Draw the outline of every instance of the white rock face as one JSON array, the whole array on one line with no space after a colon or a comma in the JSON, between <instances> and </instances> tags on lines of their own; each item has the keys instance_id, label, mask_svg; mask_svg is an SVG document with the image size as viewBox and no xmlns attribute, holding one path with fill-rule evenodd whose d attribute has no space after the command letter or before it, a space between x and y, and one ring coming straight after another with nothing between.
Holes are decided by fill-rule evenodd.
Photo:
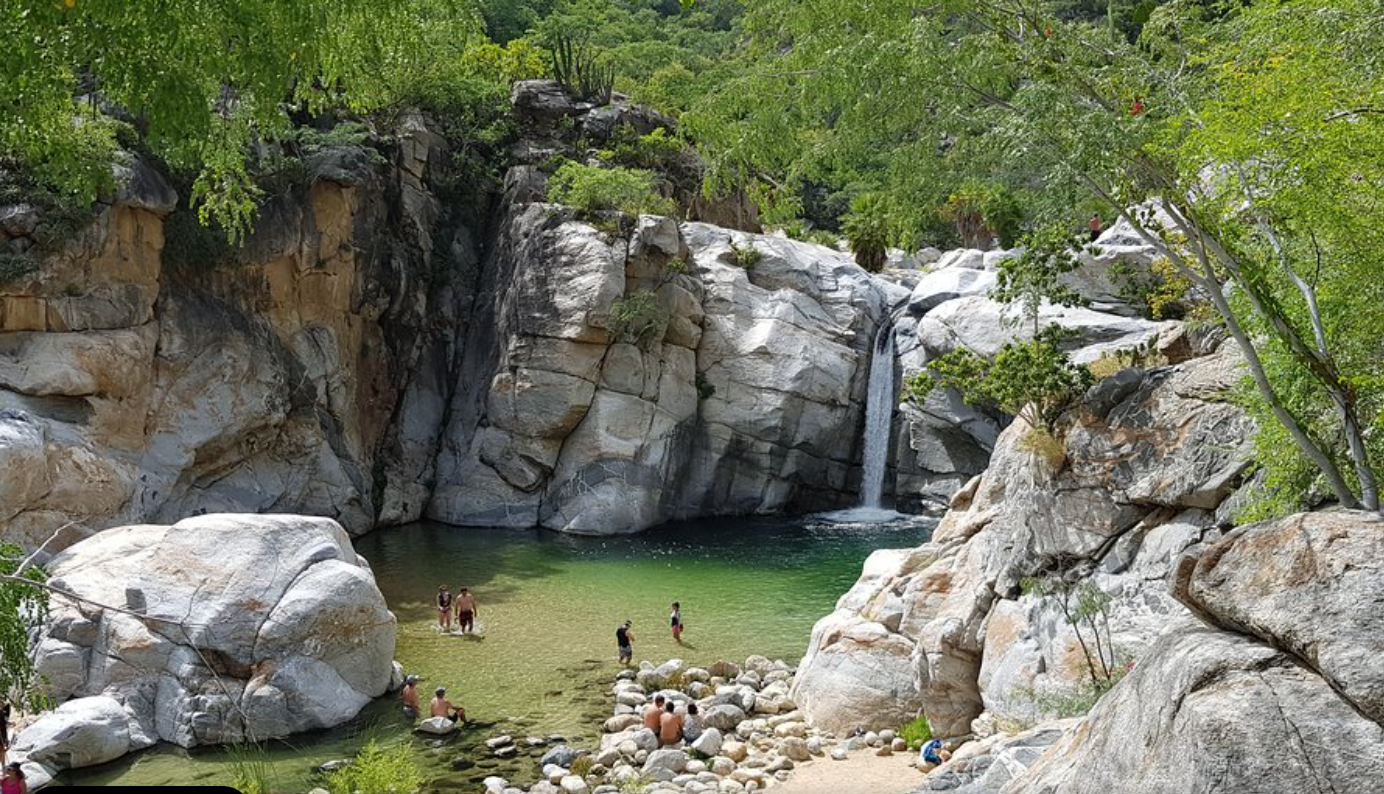
<instances>
[{"instance_id":1,"label":"white rock face","mask_svg":"<svg viewBox=\"0 0 1384 794\"><path fill-rule=\"evenodd\" d=\"M15 741L41 763L70 756L76 762L87 757L54 751L55 736L73 736L103 760L160 741L190 746L276 737L341 724L388 688L392 675L396 623L368 570L355 553L343 528L329 519L288 516L207 515L166 526L142 525L105 530L58 555L49 566L51 581L100 604L116 605L149 616L142 618L54 598L36 661L63 708L38 720Z\"/></svg>"},{"instance_id":2,"label":"white rock face","mask_svg":"<svg viewBox=\"0 0 1384 794\"><path fill-rule=\"evenodd\" d=\"M1020 580L1056 565L1071 566L1109 596L1116 665L1140 656L1184 608L1168 595L1164 581L1177 554L1189 546L1217 536L1220 520L1214 512L1235 488L1246 467L1250 422L1240 411L1217 398L1238 380L1237 357L1227 350L1174 367L1108 378L1090 391L1065 432L1065 458L1056 471L1042 467L1019 445L1028 428L1017 422L1000 436L988 471L958 494L930 543L916 549L872 554L860 581L817 626L794 684L794 699L816 726L894 728L922 709L939 736L965 735L982 710L1001 723L1029 723L1049 717L1043 698L1072 693L1089 675L1080 645L1054 597L1022 596Z\"/></svg>"},{"instance_id":3,"label":"white rock face","mask_svg":"<svg viewBox=\"0 0 1384 794\"><path fill-rule=\"evenodd\" d=\"M558 207L534 204L515 208L508 219L491 286L495 324L484 344L470 351L439 460L438 485L428 513L439 520L462 525L542 526L577 534L616 534L641 530L672 518L831 507L854 502L858 476L858 434L873 336L891 301L903 298L859 269L849 255L808 244L650 217L638 219L630 240L612 239ZM751 269L737 267L734 246L761 253ZM642 299L650 307L632 323L618 315ZM669 268L674 259L689 264L689 273Z\"/></svg>"}]
</instances>

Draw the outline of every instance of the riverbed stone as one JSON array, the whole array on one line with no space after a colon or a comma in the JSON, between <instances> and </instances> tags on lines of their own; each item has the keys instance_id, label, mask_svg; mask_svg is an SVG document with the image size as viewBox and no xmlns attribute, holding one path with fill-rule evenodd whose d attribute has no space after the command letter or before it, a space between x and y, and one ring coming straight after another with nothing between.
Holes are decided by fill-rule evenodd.
<instances>
[{"instance_id":1,"label":"riverbed stone","mask_svg":"<svg viewBox=\"0 0 1384 794\"><path fill-rule=\"evenodd\" d=\"M709 757L718 755L721 751L723 744L723 737L721 731L714 727L709 727L692 743L691 748L697 752Z\"/></svg>"}]
</instances>

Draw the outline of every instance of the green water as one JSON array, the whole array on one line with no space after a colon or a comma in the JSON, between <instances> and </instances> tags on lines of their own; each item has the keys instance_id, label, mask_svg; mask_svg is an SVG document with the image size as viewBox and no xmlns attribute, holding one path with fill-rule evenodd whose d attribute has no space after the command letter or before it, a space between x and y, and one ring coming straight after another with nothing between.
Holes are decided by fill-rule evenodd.
<instances>
[{"instance_id":1,"label":"green water","mask_svg":"<svg viewBox=\"0 0 1384 794\"><path fill-rule=\"evenodd\" d=\"M529 759L496 765L473 748L501 730L520 736L560 733L576 742L594 744L611 704L606 691L617 668L614 631L626 618L633 621L635 660L661 661L676 656L696 665L760 654L797 663L813 625L858 577L863 560L876 548L913 546L926 539L932 524L923 520L885 525L830 525L808 519L756 518L679 523L631 537L592 539L534 531L463 529L427 523L378 532L357 541L400 625L396 658L421 679L424 694L441 685L481 726L438 747L408 737L407 724L393 700L377 701L352 723L332 731L300 737L268 751L278 790L302 791L312 786L311 770L322 762L350 756L368 738L414 742L437 790L476 790L475 781L492 771L512 775L538 771ZM70 774L68 782L90 785L164 785L229 783L233 765L225 752L160 747L96 770ZM471 638L439 634L433 600L439 584L469 587L478 599L480 634ZM675 645L668 627L669 605L681 601L685 626L682 648ZM477 768L454 772L450 764L458 758L483 760Z\"/></svg>"}]
</instances>

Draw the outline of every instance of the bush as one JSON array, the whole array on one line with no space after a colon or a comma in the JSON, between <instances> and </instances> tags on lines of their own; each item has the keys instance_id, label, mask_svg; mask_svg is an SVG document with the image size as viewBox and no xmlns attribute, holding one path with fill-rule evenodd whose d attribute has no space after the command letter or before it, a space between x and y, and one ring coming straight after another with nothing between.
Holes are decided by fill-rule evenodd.
<instances>
[{"instance_id":1,"label":"bush","mask_svg":"<svg viewBox=\"0 0 1384 794\"><path fill-rule=\"evenodd\" d=\"M15 254L7 252L0 252L0 285L6 285L14 283L34 273L39 269L41 264L39 260L27 254Z\"/></svg>"},{"instance_id":2,"label":"bush","mask_svg":"<svg viewBox=\"0 0 1384 794\"><path fill-rule=\"evenodd\" d=\"M570 770L571 774L584 778L588 775L595 764L595 759L588 755L582 755L575 759L571 766Z\"/></svg>"},{"instance_id":3,"label":"bush","mask_svg":"<svg viewBox=\"0 0 1384 794\"><path fill-rule=\"evenodd\" d=\"M612 308L613 331L618 341L642 346L651 343L661 337L667 319L666 314L653 291L646 289L639 291L628 297L615 301Z\"/></svg>"},{"instance_id":4,"label":"bush","mask_svg":"<svg viewBox=\"0 0 1384 794\"><path fill-rule=\"evenodd\" d=\"M411 750L406 744L384 749L375 740L371 740L348 766L327 774L327 787L332 794L412 794L422 788L424 777L413 759Z\"/></svg>"},{"instance_id":5,"label":"bush","mask_svg":"<svg viewBox=\"0 0 1384 794\"><path fill-rule=\"evenodd\" d=\"M1214 311L1207 306L1207 301L1198 298L1195 287L1191 280L1181 274L1165 256L1152 262L1147 275L1139 273L1124 262L1113 263L1108 270L1111 279L1117 284L1117 295L1136 308L1148 319L1157 320L1187 319L1194 316L1204 319Z\"/></svg>"},{"instance_id":6,"label":"bush","mask_svg":"<svg viewBox=\"0 0 1384 794\"><path fill-rule=\"evenodd\" d=\"M940 216L952 224L964 245L974 248L988 248L992 239L997 239L1003 247L1012 247L1019 234L1024 212L1017 199L1004 187L969 181L958 188L941 207Z\"/></svg>"},{"instance_id":7,"label":"bush","mask_svg":"<svg viewBox=\"0 0 1384 794\"><path fill-rule=\"evenodd\" d=\"M748 271L751 270L762 261L764 255L752 243L741 247L733 242L731 243L732 257L732 263L737 266Z\"/></svg>"},{"instance_id":8,"label":"bush","mask_svg":"<svg viewBox=\"0 0 1384 794\"><path fill-rule=\"evenodd\" d=\"M914 751L918 750L933 737L929 722L924 715L920 715L912 721L900 727L897 732L898 736L904 739L909 749Z\"/></svg>"},{"instance_id":9,"label":"bush","mask_svg":"<svg viewBox=\"0 0 1384 794\"><path fill-rule=\"evenodd\" d=\"M691 267L689 263L685 258L679 257L673 257L666 263L666 269L671 273L681 275L687 274L691 271Z\"/></svg>"},{"instance_id":10,"label":"bush","mask_svg":"<svg viewBox=\"0 0 1384 794\"><path fill-rule=\"evenodd\" d=\"M676 205L669 199L656 192L655 175L648 171L616 167L607 169L569 161L561 165L553 175L548 185L548 197L550 201L570 206L584 213L618 211L630 214L648 214L671 215L676 213Z\"/></svg>"},{"instance_id":11,"label":"bush","mask_svg":"<svg viewBox=\"0 0 1384 794\"><path fill-rule=\"evenodd\" d=\"M1158 337L1156 335L1143 344L1102 354L1098 359L1088 364L1087 369L1096 380L1102 380L1128 368L1137 367L1144 368L1167 365L1167 360L1158 350Z\"/></svg>"},{"instance_id":12,"label":"bush","mask_svg":"<svg viewBox=\"0 0 1384 794\"><path fill-rule=\"evenodd\" d=\"M1041 428L1032 428L1018 441L1017 448L1025 452L1045 465L1050 473L1059 471L1066 460L1066 451L1064 441L1052 432Z\"/></svg>"},{"instance_id":13,"label":"bush","mask_svg":"<svg viewBox=\"0 0 1384 794\"><path fill-rule=\"evenodd\" d=\"M228 753L232 772L232 787L242 794L269 794L274 776L267 752L260 745L238 745L232 747Z\"/></svg>"},{"instance_id":14,"label":"bush","mask_svg":"<svg viewBox=\"0 0 1384 794\"><path fill-rule=\"evenodd\" d=\"M611 148L598 153L601 159L618 166L646 169L665 169L678 158L686 148L685 144L675 137L670 137L664 128L658 128L646 135L640 135L630 126L622 125L617 131Z\"/></svg>"},{"instance_id":15,"label":"bush","mask_svg":"<svg viewBox=\"0 0 1384 794\"><path fill-rule=\"evenodd\" d=\"M707 378L704 372L698 370L695 375L695 385L699 398L703 400L708 399L714 395L716 391L715 386Z\"/></svg>"},{"instance_id":16,"label":"bush","mask_svg":"<svg viewBox=\"0 0 1384 794\"><path fill-rule=\"evenodd\" d=\"M1057 419L1068 404L1092 383L1091 373L1085 368L1073 365L1057 344L1060 329L1052 325L1032 341L1006 343L992 360L960 347L928 363L927 369L909 378L906 387L910 399L920 405L938 385L956 389L968 403L990 407L1025 420L1031 428L1054 434Z\"/></svg>"},{"instance_id":17,"label":"bush","mask_svg":"<svg viewBox=\"0 0 1384 794\"><path fill-rule=\"evenodd\" d=\"M851 211L843 220L843 230L858 264L868 272L880 272L886 262L889 239L888 219L881 202L874 195L859 196L852 204Z\"/></svg>"}]
</instances>

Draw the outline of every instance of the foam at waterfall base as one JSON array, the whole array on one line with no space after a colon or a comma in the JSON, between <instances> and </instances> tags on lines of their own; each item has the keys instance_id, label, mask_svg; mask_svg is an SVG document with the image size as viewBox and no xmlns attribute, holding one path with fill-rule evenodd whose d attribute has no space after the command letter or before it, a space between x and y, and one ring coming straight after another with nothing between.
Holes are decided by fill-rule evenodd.
<instances>
[{"instance_id":1,"label":"foam at waterfall base","mask_svg":"<svg viewBox=\"0 0 1384 794\"><path fill-rule=\"evenodd\" d=\"M891 510L877 507L858 507L849 509L811 515L811 518L832 524L842 525L881 524L900 522L913 522L920 517Z\"/></svg>"}]
</instances>

